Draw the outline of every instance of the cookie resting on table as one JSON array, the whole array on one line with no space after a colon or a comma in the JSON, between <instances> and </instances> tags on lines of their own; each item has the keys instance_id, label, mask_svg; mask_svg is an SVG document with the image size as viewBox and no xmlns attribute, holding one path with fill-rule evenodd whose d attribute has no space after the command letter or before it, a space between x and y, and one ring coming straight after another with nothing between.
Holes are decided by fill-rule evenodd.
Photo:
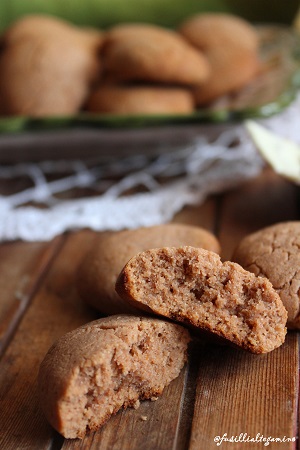
<instances>
[{"instance_id":1,"label":"cookie resting on table","mask_svg":"<svg viewBox=\"0 0 300 450\"><path fill-rule=\"evenodd\" d=\"M290 329L300 329L300 221L278 223L260 230L245 237L236 248L232 259L256 275L268 278L279 295L288 313L287 327Z\"/></svg>"},{"instance_id":2,"label":"cookie resting on table","mask_svg":"<svg viewBox=\"0 0 300 450\"><path fill-rule=\"evenodd\" d=\"M248 272L236 263L228 262L222 263L219 256L215 253L202 249L190 247L173 247L148 250L137 255L128 262L122 271L117 281L116 288L120 296L134 306L184 324L196 330L205 332L257 354L266 353L280 346L285 340L287 314L280 298L268 280Z\"/></svg>"},{"instance_id":3,"label":"cookie resting on table","mask_svg":"<svg viewBox=\"0 0 300 450\"><path fill-rule=\"evenodd\" d=\"M162 394L164 388L178 376L185 363L187 355L187 348L190 338L188 331L181 326L157 319L128 316L110 316L87 324L61 337L50 349L41 364L38 378L40 403L46 417L52 426L66 438L83 438L86 432L96 430L121 408L138 407L139 400L152 398Z\"/></svg>"},{"instance_id":4,"label":"cookie resting on table","mask_svg":"<svg viewBox=\"0 0 300 450\"><path fill-rule=\"evenodd\" d=\"M91 85L99 75L101 71L101 64L98 53L103 41L103 35L99 30L81 29L59 19L42 16L27 16L17 21L10 27L6 31L2 37L2 49L0 57L0 85L1 107L2 112L7 115L26 115L37 117L71 114L77 113L86 99Z\"/></svg>"},{"instance_id":5,"label":"cookie resting on table","mask_svg":"<svg viewBox=\"0 0 300 450\"><path fill-rule=\"evenodd\" d=\"M107 32L102 53L103 63L105 74L108 80L113 81L135 81L154 82L184 85L200 84L208 79L210 72L210 67L206 57L202 52L194 47L178 33L155 25L141 24L126 24L113 27Z\"/></svg>"},{"instance_id":6,"label":"cookie resting on table","mask_svg":"<svg viewBox=\"0 0 300 450\"><path fill-rule=\"evenodd\" d=\"M239 89L248 83L257 74L259 67L259 38L255 28L248 22L241 18L228 14L207 13L197 15L188 19L179 26L178 31L193 45L205 54L211 67L211 73L206 82L203 83L194 89L194 93L196 104L200 106L209 103L219 97L226 94Z\"/></svg>"}]
</instances>

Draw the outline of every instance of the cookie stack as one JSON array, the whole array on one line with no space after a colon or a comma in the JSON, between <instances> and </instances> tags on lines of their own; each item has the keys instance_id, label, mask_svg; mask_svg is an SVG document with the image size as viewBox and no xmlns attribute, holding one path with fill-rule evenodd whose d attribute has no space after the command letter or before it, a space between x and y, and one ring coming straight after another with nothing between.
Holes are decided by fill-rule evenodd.
<instances>
[{"instance_id":1,"label":"cookie stack","mask_svg":"<svg viewBox=\"0 0 300 450\"><path fill-rule=\"evenodd\" d=\"M103 39L103 34L95 30L83 30L56 18L41 16L28 16L18 21L7 30L2 38L2 51L0 57L0 86L1 112L5 115L25 115L37 117L74 114L79 111L89 93L92 84L98 79L101 68L101 62L98 55Z\"/></svg>"},{"instance_id":2,"label":"cookie stack","mask_svg":"<svg viewBox=\"0 0 300 450\"><path fill-rule=\"evenodd\" d=\"M99 235L79 269L76 282L81 297L100 311L113 315L85 325L59 339L50 349L40 367L39 386L42 408L50 423L67 438L83 437L88 430L95 430L122 407L137 407L140 399L156 398L171 381L178 376L187 358L188 344L194 335L199 340L209 338L256 354L267 353L279 347L285 340L288 311L290 326L297 326L299 313L298 276L292 269L300 257L298 237L300 229L299 222L275 226L246 238L237 249L235 256L248 270L235 262L222 262L218 254L220 246L216 237L206 230L196 227L172 224ZM282 281L286 274L286 285Z\"/></svg>"},{"instance_id":3,"label":"cookie stack","mask_svg":"<svg viewBox=\"0 0 300 450\"><path fill-rule=\"evenodd\" d=\"M89 111L95 112L121 114L158 113L190 113L198 107L205 106L221 96L239 89L249 82L258 73L259 61L258 52L259 42L256 30L244 20L234 16L222 14L201 14L187 20L179 26L176 32L152 25L140 24L120 25L113 28L106 33L102 54L104 79L96 90L92 92L86 106Z\"/></svg>"},{"instance_id":4,"label":"cookie stack","mask_svg":"<svg viewBox=\"0 0 300 450\"><path fill-rule=\"evenodd\" d=\"M259 64L258 48L259 40L255 28L243 19L227 14L201 14L188 19L180 25L176 31L150 24L133 23L117 25L105 31L80 28L53 17L41 16L27 16L14 23L2 36L2 52L0 58L0 94L2 115L25 115L38 117L75 114L82 110L102 114L189 114L199 107L205 106L221 96L240 89L257 75Z\"/></svg>"}]
</instances>

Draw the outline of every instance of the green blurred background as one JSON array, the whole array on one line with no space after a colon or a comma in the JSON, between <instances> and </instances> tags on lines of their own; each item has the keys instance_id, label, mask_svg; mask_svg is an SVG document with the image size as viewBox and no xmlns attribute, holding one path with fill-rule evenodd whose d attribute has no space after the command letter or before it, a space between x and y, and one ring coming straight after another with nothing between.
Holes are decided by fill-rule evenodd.
<instances>
[{"instance_id":1,"label":"green blurred background","mask_svg":"<svg viewBox=\"0 0 300 450\"><path fill-rule=\"evenodd\" d=\"M133 21L142 21L151 22L167 26L175 26L184 18L195 13L205 11L222 11L231 12L242 16L254 22L266 22L291 24L298 11L300 0L0 0L0 30L2 30L17 18L23 15L33 13L43 13L52 14L69 20L77 24L104 27L110 26L115 23Z\"/></svg>"}]
</instances>

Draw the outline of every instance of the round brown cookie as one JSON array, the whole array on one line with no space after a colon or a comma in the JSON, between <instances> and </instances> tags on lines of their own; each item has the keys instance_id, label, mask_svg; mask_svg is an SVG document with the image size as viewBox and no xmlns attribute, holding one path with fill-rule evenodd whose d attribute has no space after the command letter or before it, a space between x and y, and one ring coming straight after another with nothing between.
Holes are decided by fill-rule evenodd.
<instances>
[{"instance_id":1,"label":"round brown cookie","mask_svg":"<svg viewBox=\"0 0 300 450\"><path fill-rule=\"evenodd\" d=\"M3 49L0 59L0 94L5 114L38 116L73 114L79 110L86 98L91 85L99 75L101 67L98 53L103 41L103 34L94 30L83 30L57 19L40 16L29 16L14 23L6 32L3 37Z\"/></svg>"},{"instance_id":2,"label":"round brown cookie","mask_svg":"<svg viewBox=\"0 0 300 450\"><path fill-rule=\"evenodd\" d=\"M226 94L232 93L240 89L250 82L255 76L258 73L259 65L256 55L251 52L235 50L231 52L230 57L226 51L218 50L210 53L209 58L210 64L214 67L213 74L207 82L193 89L194 100L196 105L200 106L208 104Z\"/></svg>"},{"instance_id":3,"label":"round brown cookie","mask_svg":"<svg viewBox=\"0 0 300 450\"><path fill-rule=\"evenodd\" d=\"M185 20L178 28L179 32L195 46L200 48L205 52L221 47L231 48L232 47L237 47L256 52L259 46L259 39L255 28L247 21L239 17L233 15L222 13L203 13L191 17Z\"/></svg>"},{"instance_id":4,"label":"round brown cookie","mask_svg":"<svg viewBox=\"0 0 300 450\"><path fill-rule=\"evenodd\" d=\"M236 248L233 256L233 260L239 263L246 269L258 275L269 279L280 296L283 303L288 312L288 319L287 326L291 329L300 329L300 222L297 221L293 222L285 222L270 226L256 232L245 237Z\"/></svg>"},{"instance_id":5,"label":"round brown cookie","mask_svg":"<svg viewBox=\"0 0 300 450\"><path fill-rule=\"evenodd\" d=\"M222 263L219 256L215 253L201 248L185 247L152 249L142 252L135 256L126 264L117 280L116 287L117 291L122 298L142 310L160 315L190 326L194 329L211 334L251 352L257 354L269 352L280 346L285 340L287 313L279 296L266 278L257 277L252 273L245 270L238 264L226 261Z\"/></svg>"},{"instance_id":6,"label":"round brown cookie","mask_svg":"<svg viewBox=\"0 0 300 450\"><path fill-rule=\"evenodd\" d=\"M42 34L47 34L52 37L54 33L59 35L65 32L66 29L71 32L73 31L74 27L70 24L60 19L45 15L33 14L35 15L28 15L20 18L11 24L5 31L3 36L5 44L13 45L21 42L25 39L30 38L33 36L39 36Z\"/></svg>"},{"instance_id":7,"label":"round brown cookie","mask_svg":"<svg viewBox=\"0 0 300 450\"><path fill-rule=\"evenodd\" d=\"M141 24L129 24L116 26L107 32L102 55L104 70L107 78L111 81L134 81L155 82L175 84L200 84L209 78L210 68L207 59L201 52L192 46L176 32L153 25Z\"/></svg>"},{"instance_id":8,"label":"round brown cookie","mask_svg":"<svg viewBox=\"0 0 300 450\"><path fill-rule=\"evenodd\" d=\"M35 14L23 17L14 22L10 27L6 29L3 38L3 43L11 45L22 42L25 39L38 38L43 35L47 35L51 38L61 36L64 40L69 38L71 41L81 39L89 45L94 43L98 46L104 41L104 32L98 29L90 27L78 27L68 22L53 16Z\"/></svg>"},{"instance_id":9,"label":"round brown cookie","mask_svg":"<svg viewBox=\"0 0 300 450\"><path fill-rule=\"evenodd\" d=\"M196 105L202 105L208 103L222 95L238 89L245 85L254 77L258 70L259 65L258 58L258 48L259 42L258 35L254 27L249 23L238 17L227 14L218 14L208 13L194 16L184 22L179 28L179 32L192 44L201 50L207 57L212 68L210 76L206 82L194 90Z\"/></svg>"},{"instance_id":10,"label":"round brown cookie","mask_svg":"<svg viewBox=\"0 0 300 450\"><path fill-rule=\"evenodd\" d=\"M177 114L182 113L184 114L193 112L194 108L194 102L192 94L188 89L180 88L173 88L154 86L131 86L109 85L103 85L92 92L87 102L85 109L92 112L115 114Z\"/></svg>"},{"instance_id":11,"label":"round brown cookie","mask_svg":"<svg viewBox=\"0 0 300 450\"><path fill-rule=\"evenodd\" d=\"M50 349L41 364L38 378L40 403L46 417L53 427L66 438L83 438L87 431L95 431L122 407L126 408L130 406L138 407L139 400L157 397L170 382L179 375L187 356L187 346L190 340L189 332L182 327L162 320L129 316L114 316L89 323L61 337Z\"/></svg>"},{"instance_id":12,"label":"round brown cookie","mask_svg":"<svg viewBox=\"0 0 300 450\"><path fill-rule=\"evenodd\" d=\"M83 261L77 273L76 282L80 295L84 301L106 314L110 314L127 312L136 312L136 310L122 300L115 290L115 284L118 276L124 265L136 254L142 251L153 247L190 245L196 247L200 247L217 252L220 252L220 246L218 241L215 236L208 231L199 227L180 224L168 224L150 227L103 234L99 234L95 240L92 248Z\"/></svg>"}]
</instances>

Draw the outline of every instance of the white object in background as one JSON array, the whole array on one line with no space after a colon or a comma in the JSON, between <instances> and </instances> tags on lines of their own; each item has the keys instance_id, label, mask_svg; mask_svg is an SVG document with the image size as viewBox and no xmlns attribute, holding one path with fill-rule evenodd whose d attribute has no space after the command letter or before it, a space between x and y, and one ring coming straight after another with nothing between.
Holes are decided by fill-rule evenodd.
<instances>
[{"instance_id":1,"label":"white object in background","mask_svg":"<svg viewBox=\"0 0 300 450\"><path fill-rule=\"evenodd\" d=\"M199 204L209 195L234 187L245 180L258 175L262 168L262 161L250 139L241 125L236 125L224 131L212 142L207 138L200 138L190 145L174 152L163 154L154 160L145 160L138 168L133 162L119 178L102 193L95 197L66 200L60 200L55 194L78 186L95 187L105 180L104 172L109 171L111 167L89 168L83 164L76 164L74 175L58 180L47 182L41 166L31 164L8 168L0 168L0 176L8 178L17 171L31 176L34 186L24 191L6 197L0 196L0 241L19 239L31 241L49 240L66 230L79 229L88 227L96 231L111 230L156 225L171 220L175 213L186 205ZM42 202L49 207L45 209L23 205L29 201ZM128 191L143 186L147 192L125 195Z\"/></svg>"},{"instance_id":2,"label":"white object in background","mask_svg":"<svg viewBox=\"0 0 300 450\"><path fill-rule=\"evenodd\" d=\"M245 125L257 148L263 157L276 173L300 185L300 145L290 140L280 136L253 121L247 120Z\"/></svg>"},{"instance_id":3,"label":"white object in background","mask_svg":"<svg viewBox=\"0 0 300 450\"><path fill-rule=\"evenodd\" d=\"M97 231L114 230L159 224L169 221L183 206L202 203L208 195L226 190L260 173L264 163L257 149L269 163L274 165L274 170L300 184L300 177L298 151L300 147L300 93L295 102L282 112L273 117L256 122L249 121L244 124L231 124L214 139L205 132L189 146L162 154L153 161L141 153L132 158L116 160L113 164L88 167L83 161L63 162L42 162L38 164L21 164L10 167L0 167L0 178L8 179L18 176L27 176L33 181L33 187L9 196L0 196L0 241L22 239L31 241L48 240L67 230L88 227ZM100 194L94 197L60 201L59 194L77 187L90 187ZM65 164L69 169L70 175L57 178L53 181L48 181L46 175L52 173L58 175L65 172ZM28 202L44 202L46 209L23 205ZM130 191L141 186L145 187L146 192L136 194L126 195ZM113 175L112 179L106 178L109 174Z\"/></svg>"}]
</instances>

